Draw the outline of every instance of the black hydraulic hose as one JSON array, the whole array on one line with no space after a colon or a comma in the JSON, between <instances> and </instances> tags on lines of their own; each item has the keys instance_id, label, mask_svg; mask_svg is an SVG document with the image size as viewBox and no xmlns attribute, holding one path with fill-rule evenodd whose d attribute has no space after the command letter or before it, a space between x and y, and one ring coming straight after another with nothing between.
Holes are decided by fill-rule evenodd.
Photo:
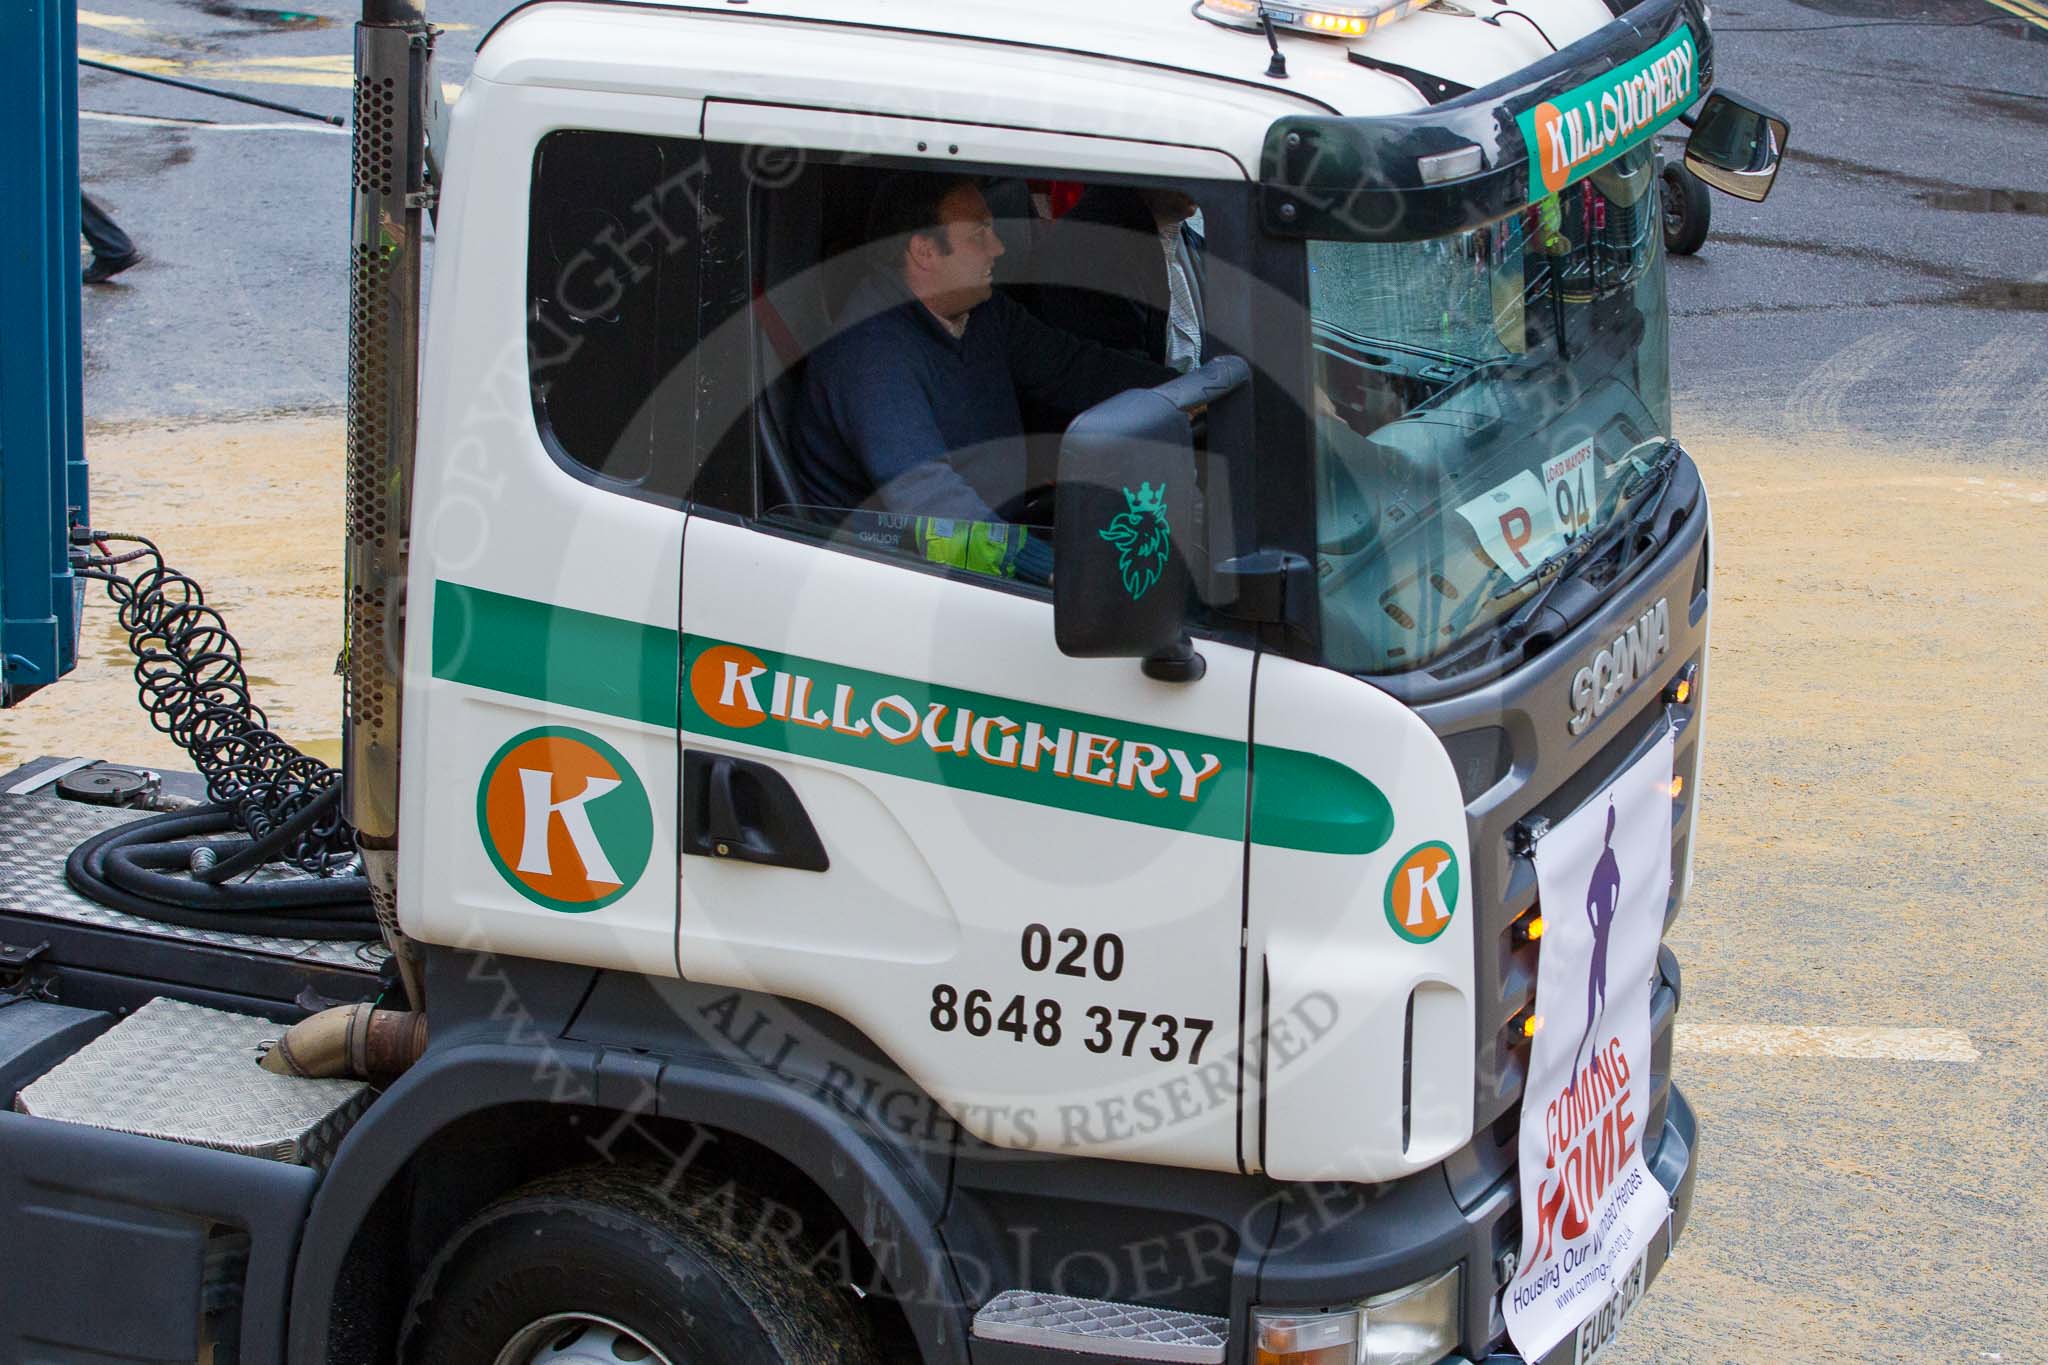
<instances>
[{"instance_id":1,"label":"black hydraulic hose","mask_svg":"<svg viewBox=\"0 0 2048 1365\"><path fill-rule=\"evenodd\" d=\"M323 114L282 103L227 91L203 85L82 57L77 60L81 66L136 78L222 99L272 110L322 122L338 128L346 125L341 117Z\"/></svg>"},{"instance_id":2,"label":"black hydraulic hose","mask_svg":"<svg viewBox=\"0 0 2048 1365\"><path fill-rule=\"evenodd\" d=\"M280 858L303 835L338 806L342 793L340 785L331 785L324 790L295 815L258 839L252 839L238 851L220 859L211 867L193 869L193 875L198 881L211 885L220 885Z\"/></svg>"},{"instance_id":3,"label":"black hydraulic hose","mask_svg":"<svg viewBox=\"0 0 2048 1365\"><path fill-rule=\"evenodd\" d=\"M159 549L144 537L74 528L74 574L104 582L136 660L135 677L152 724L189 753L215 804L133 822L88 839L67 859L66 876L78 893L123 912L192 929L283 937L370 941L381 937L366 879L357 868L354 833L341 814L342 774L271 733L262 710L253 703L239 645L196 581L166 565ZM307 875L240 880L266 866L290 866ZM140 548L116 553L110 541L131 542ZM141 566L131 577L117 571L129 565Z\"/></svg>"},{"instance_id":4,"label":"black hydraulic hose","mask_svg":"<svg viewBox=\"0 0 2048 1365\"><path fill-rule=\"evenodd\" d=\"M74 542L100 551L78 556L75 576L104 582L136 660L135 676L152 724L190 754L213 799L228 806L238 827L252 835L272 861L288 861L315 875L340 871L356 857L354 836L340 812L341 774L270 732L264 713L252 700L238 642L195 580L167 566L160 551L145 538L118 533L76 530ZM133 542L141 548L116 554L109 541ZM282 827L294 831L289 841L272 841ZM131 576L116 571L131 563L141 567Z\"/></svg>"},{"instance_id":5,"label":"black hydraulic hose","mask_svg":"<svg viewBox=\"0 0 2048 1365\"><path fill-rule=\"evenodd\" d=\"M246 862L250 867L272 859L260 844L289 842L286 825L261 843L238 837L233 814L226 805L215 804L117 826L78 845L66 862L66 879L81 894L117 910L189 929L294 938L371 941L380 937L365 878L358 876L299 877L252 884L215 884L172 873L190 868L196 851L208 849L219 859L214 868Z\"/></svg>"}]
</instances>

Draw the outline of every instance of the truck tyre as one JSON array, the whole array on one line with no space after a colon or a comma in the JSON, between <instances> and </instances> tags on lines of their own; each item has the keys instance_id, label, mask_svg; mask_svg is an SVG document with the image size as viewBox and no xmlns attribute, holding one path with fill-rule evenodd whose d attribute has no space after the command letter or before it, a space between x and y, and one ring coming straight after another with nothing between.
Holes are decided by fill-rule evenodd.
<instances>
[{"instance_id":1,"label":"truck tyre","mask_svg":"<svg viewBox=\"0 0 2048 1365\"><path fill-rule=\"evenodd\" d=\"M664 1194L670 1171L645 1165L575 1171L537 1181L490 1206L460 1230L431 1263L406 1314L398 1357L409 1365L779 1365L880 1365L873 1334L850 1288L812 1273L798 1237L754 1237L767 1201L735 1186L722 1186L706 1201L704 1186L684 1186ZM716 1209L715 1216L691 1216L692 1209Z\"/></svg>"},{"instance_id":2,"label":"truck tyre","mask_svg":"<svg viewBox=\"0 0 2048 1365\"><path fill-rule=\"evenodd\" d=\"M1711 217L1711 199L1707 185L1681 163L1673 162L1663 167L1661 185L1664 240L1667 252L1674 255L1691 255L1699 251L1708 237Z\"/></svg>"}]
</instances>

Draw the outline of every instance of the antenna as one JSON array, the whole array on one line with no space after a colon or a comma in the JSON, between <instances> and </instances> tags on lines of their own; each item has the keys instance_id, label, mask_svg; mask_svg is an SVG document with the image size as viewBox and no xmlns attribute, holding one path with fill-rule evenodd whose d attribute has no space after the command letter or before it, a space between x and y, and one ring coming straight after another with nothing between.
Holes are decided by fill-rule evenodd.
<instances>
[{"instance_id":1,"label":"antenna","mask_svg":"<svg viewBox=\"0 0 2048 1365\"><path fill-rule=\"evenodd\" d=\"M1264 75L1272 79L1288 79L1288 71L1286 59L1279 46L1273 15L1261 7L1259 17L1273 57Z\"/></svg>"}]
</instances>

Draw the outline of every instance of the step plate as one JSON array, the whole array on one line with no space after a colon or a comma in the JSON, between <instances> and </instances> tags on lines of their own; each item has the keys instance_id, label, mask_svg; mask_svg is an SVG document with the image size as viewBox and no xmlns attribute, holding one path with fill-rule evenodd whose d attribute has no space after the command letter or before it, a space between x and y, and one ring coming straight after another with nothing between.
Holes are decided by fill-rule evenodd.
<instances>
[{"instance_id":1,"label":"step plate","mask_svg":"<svg viewBox=\"0 0 2048 1365\"><path fill-rule=\"evenodd\" d=\"M15 1107L25 1114L297 1164L323 1166L371 1096L367 1084L349 1080L310 1080L273 1074L258 1066L262 1048L283 1035L283 1024L156 998L20 1092Z\"/></svg>"},{"instance_id":2,"label":"step plate","mask_svg":"<svg viewBox=\"0 0 2048 1365\"><path fill-rule=\"evenodd\" d=\"M999 1295L976 1313L972 1334L979 1339L1008 1342L1135 1361L1186 1362L1190 1365L1219 1365L1225 1358L1229 1322L1225 1318L1014 1289Z\"/></svg>"}]
</instances>

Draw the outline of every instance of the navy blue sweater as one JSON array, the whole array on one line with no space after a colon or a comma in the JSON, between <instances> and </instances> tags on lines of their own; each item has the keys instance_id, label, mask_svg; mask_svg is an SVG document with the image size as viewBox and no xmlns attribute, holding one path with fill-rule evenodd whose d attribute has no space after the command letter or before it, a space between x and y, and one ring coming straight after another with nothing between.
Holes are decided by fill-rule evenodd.
<instances>
[{"instance_id":1,"label":"navy blue sweater","mask_svg":"<svg viewBox=\"0 0 2048 1365\"><path fill-rule=\"evenodd\" d=\"M1152 386L1175 377L1174 371L1051 328L1000 292L970 312L964 335L957 339L892 275L876 271L861 281L842 314L853 322L810 357L796 423L805 500L816 504L985 521L996 519L991 509L1024 492L1027 473L1020 393L1070 417L1126 389Z\"/></svg>"}]
</instances>

